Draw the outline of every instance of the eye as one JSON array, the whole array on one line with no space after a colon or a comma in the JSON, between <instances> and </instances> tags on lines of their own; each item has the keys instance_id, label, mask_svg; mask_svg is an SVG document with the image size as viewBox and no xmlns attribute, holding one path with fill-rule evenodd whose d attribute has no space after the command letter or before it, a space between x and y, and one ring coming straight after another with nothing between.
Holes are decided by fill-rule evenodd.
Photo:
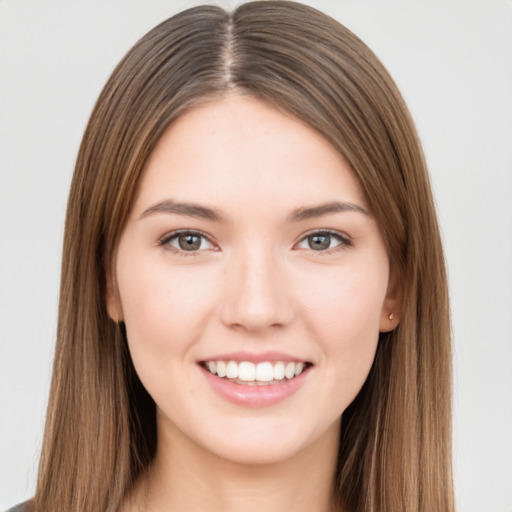
<instances>
[{"instance_id":1,"label":"eye","mask_svg":"<svg viewBox=\"0 0 512 512\"><path fill-rule=\"evenodd\" d=\"M188 252L192 253L204 250L210 250L215 248L214 244L202 233L193 231L181 231L177 232L174 232L167 235L160 241L160 245L165 246L169 246L177 252Z\"/></svg>"},{"instance_id":2,"label":"eye","mask_svg":"<svg viewBox=\"0 0 512 512\"><path fill-rule=\"evenodd\" d=\"M338 233L329 231L319 231L310 234L301 240L296 247L300 249L309 249L314 251L325 252L332 249L350 246L351 244L350 240Z\"/></svg>"}]
</instances>

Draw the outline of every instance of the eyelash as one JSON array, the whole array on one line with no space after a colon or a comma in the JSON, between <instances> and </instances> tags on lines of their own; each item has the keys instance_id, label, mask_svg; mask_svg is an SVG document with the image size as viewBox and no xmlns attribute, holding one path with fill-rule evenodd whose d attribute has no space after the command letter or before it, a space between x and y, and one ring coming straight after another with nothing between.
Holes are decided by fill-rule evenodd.
<instances>
[{"instance_id":1,"label":"eyelash","mask_svg":"<svg viewBox=\"0 0 512 512\"><path fill-rule=\"evenodd\" d=\"M310 232L305 234L294 246L295 247L309 238L315 236L328 236L336 239L339 243L337 246L323 250L315 250L311 248L305 250L310 250L313 254L321 256L330 254L353 246L352 242L349 237L333 230L324 229ZM170 246L170 242L180 236L183 235L195 236L213 244L210 238L202 232L191 230L179 230L167 234L159 240L158 245L161 246L167 246L174 254L186 257L199 255L203 251L199 250L188 251Z\"/></svg>"},{"instance_id":2,"label":"eyelash","mask_svg":"<svg viewBox=\"0 0 512 512\"><path fill-rule=\"evenodd\" d=\"M174 231L165 235L159 240L158 245L161 246L165 246L175 254L179 256L189 257L190 256L195 256L199 255L202 251L198 250L192 251L181 250L174 247L170 246L170 242L174 239L182 235L196 236L197 237L207 241L211 244L214 244L209 237L203 233L199 231L189 230L180 230L178 231Z\"/></svg>"},{"instance_id":3,"label":"eyelash","mask_svg":"<svg viewBox=\"0 0 512 512\"><path fill-rule=\"evenodd\" d=\"M307 249L311 251L315 256L322 256L329 255L336 252L349 248L353 245L351 240L348 236L341 233L337 231L326 229L321 230L316 230L305 234L299 241L295 246L299 243L305 241L309 238L315 236L324 236L326 235L335 239L340 243L336 246L325 250L315 250L311 248Z\"/></svg>"}]
</instances>

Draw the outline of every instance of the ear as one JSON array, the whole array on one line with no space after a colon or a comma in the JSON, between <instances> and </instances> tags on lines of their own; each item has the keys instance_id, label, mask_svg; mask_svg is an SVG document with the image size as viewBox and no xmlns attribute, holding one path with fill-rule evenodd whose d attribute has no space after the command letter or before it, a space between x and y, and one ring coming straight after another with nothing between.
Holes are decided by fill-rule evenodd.
<instances>
[{"instance_id":1,"label":"ear","mask_svg":"<svg viewBox=\"0 0 512 512\"><path fill-rule=\"evenodd\" d=\"M112 320L116 323L118 323L124 320L124 318L121 306L118 290L116 284L115 276L113 275L110 264L106 270L106 305L108 314Z\"/></svg>"},{"instance_id":2,"label":"ear","mask_svg":"<svg viewBox=\"0 0 512 512\"><path fill-rule=\"evenodd\" d=\"M403 292L401 280L396 276L396 272L391 271L388 286L382 309L379 328L380 332L389 332L393 330L398 326L401 317L402 303L402 298Z\"/></svg>"}]
</instances>

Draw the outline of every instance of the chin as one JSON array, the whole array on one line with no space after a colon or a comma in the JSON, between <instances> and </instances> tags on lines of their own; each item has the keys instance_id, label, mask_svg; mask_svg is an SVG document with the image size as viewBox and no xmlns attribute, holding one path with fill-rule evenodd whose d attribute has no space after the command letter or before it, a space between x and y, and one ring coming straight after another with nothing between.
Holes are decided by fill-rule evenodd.
<instances>
[{"instance_id":1,"label":"chin","mask_svg":"<svg viewBox=\"0 0 512 512\"><path fill-rule=\"evenodd\" d=\"M267 465L283 463L287 461L292 460L302 452L303 448L300 444L286 443L284 446L281 442L281 437L278 442L270 442L266 441L241 443L235 442L225 446L218 446L214 454L218 457L231 463L243 465Z\"/></svg>"},{"instance_id":2,"label":"chin","mask_svg":"<svg viewBox=\"0 0 512 512\"><path fill-rule=\"evenodd\" d=\"M243 465L262 465L277 464L294 461L298 458L310 455L315 456L319 447L329 446L332 451L337 450L339 436L340 420L338 419L326 429L317 430L314 425L309 425L300 420L284 421L260 421L252 419L248 422L237 422L229 428L221 428L208 434L198 433L197 441L190 439L214 457L233 463Z\"/></svg>"}]
</instances>

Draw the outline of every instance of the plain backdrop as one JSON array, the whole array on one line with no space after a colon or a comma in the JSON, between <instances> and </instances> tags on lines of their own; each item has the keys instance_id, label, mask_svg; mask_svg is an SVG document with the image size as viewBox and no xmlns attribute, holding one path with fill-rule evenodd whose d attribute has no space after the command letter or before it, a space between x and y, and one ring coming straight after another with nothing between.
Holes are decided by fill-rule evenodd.
<instances>
[{"instance_id":1,"label":"plain backdrop","mask_svg":"<svg viewBox=\"0 0 512 512\"><path fill-rule=\"evenodd\" d=\"M311 0L306 2L336 17L369 44L394 76L415 118L427 154L445 242L452 301L455 354L454 457L457 498L460 512L512 512L512 1L497 0L426 0L414 2L407 0ZM56 324L61 243L67 192L81 135L95 99L115 64L139 37L163 19L184 8L203 2L159 0L78 1L74 0L4 0L0 2L0 510L33 495L47 397ZM217 5L234 5L220 0Z\"/></svg>"}]
</instances>

